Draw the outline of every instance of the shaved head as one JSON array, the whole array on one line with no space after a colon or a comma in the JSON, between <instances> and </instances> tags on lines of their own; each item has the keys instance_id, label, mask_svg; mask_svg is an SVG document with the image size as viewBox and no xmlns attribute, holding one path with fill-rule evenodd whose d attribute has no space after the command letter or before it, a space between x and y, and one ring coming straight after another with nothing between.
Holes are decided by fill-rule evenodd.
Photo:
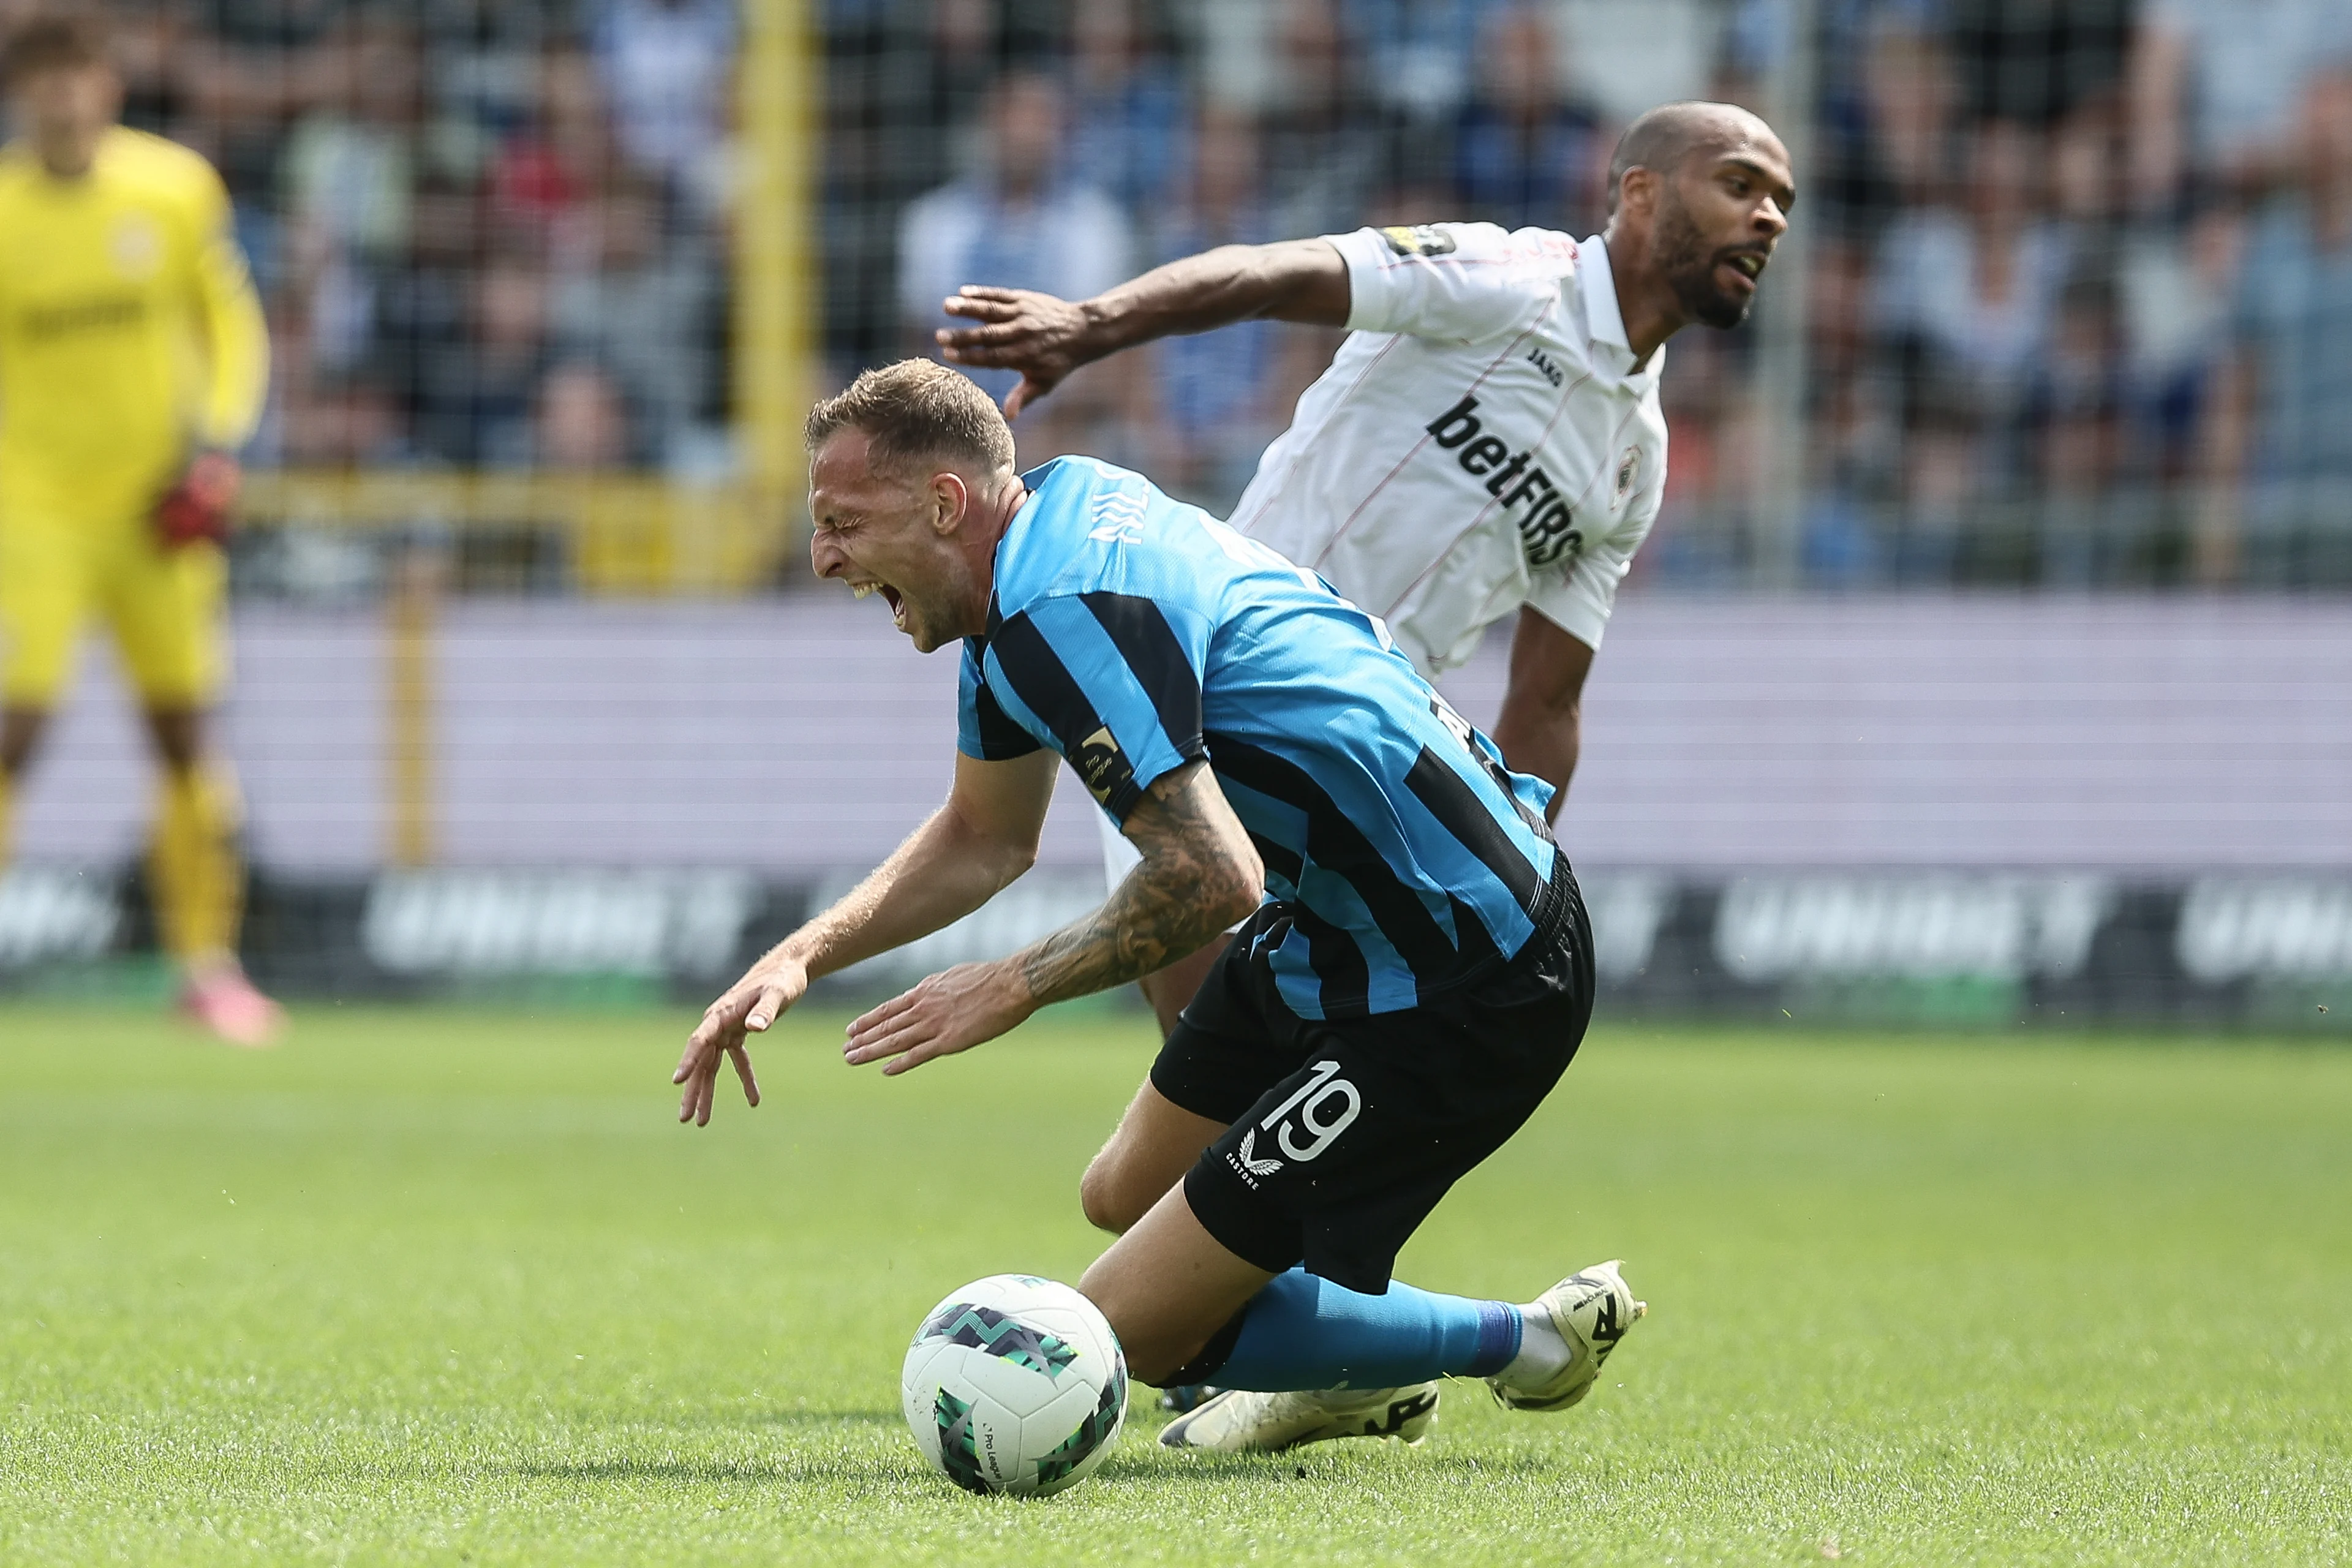
<instances>
[{"instance_id":1,"label":"shaved head","mask_svg":"<svg viewBox=\"0 0 2352 1568\"><path fill-rule=\"evenodd\" d=\"M1612 156L1609 174L1608 195L1611 211L1615 211L1623 176L1630 168L1643 167L1671 175L1694 155L1722 153L1759 142L1779 150L1780 142L1766 122L1749 111L1733 105L1688 100L1658 106L1636 118L1622 134Z\"/></svg>"},{"instance_id":2,"label":"shaved head","mask_svg":"<svg viewBox=\"0 0 2352 1568\"><path fill-rule=\"evenodd\" d=\"M1644 321L1640 345L1660 342L1690 321L1727 329L1746 320L1797 195L1789 153L1769 125L1749 111L1726 104L1685 100L1664 105L1639 116L1623 133L1612 162L1607 240L1623 300L1629 296L1643 303L1632 313Z\"/></svg>"}]
</instances>

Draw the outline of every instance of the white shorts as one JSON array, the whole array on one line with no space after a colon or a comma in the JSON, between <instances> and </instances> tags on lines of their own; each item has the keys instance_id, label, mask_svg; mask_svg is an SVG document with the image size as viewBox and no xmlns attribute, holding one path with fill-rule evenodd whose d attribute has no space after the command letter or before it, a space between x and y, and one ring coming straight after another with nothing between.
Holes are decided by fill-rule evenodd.
<instances>
[{"instance_id":1,"label":"white shorts","mask_svg":"<svg viewBox=\"0 0 2352 1568\"><path fill-rule=\"evenodd\" d=\"M1097 810L1095 815L1101 836L1106 889L1107 894L1116 889L1142 859L1141 852L1123 834L1119 827L1108 815Z\"/></svg>"}]
</instances>

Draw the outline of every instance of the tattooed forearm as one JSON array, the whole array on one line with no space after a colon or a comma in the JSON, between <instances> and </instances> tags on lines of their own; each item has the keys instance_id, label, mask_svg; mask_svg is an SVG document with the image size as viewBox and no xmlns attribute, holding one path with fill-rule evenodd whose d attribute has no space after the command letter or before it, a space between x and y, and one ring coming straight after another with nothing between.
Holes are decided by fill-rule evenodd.
<instances>
[{"instance_id":1,"label":"tattooed forearm","mask_svg":"<svg viewBox=\"0 0 2352 1568\"><path fill-rule=\"evenodd\" d=\"M1039 1005L1094 993L1140 978L1202 947L1256 905L1263 892L1263 870L1246 836L1203 764L1195 764L1158 783L1130 817L1129 829L1146 858L1097 910L1014 956L1032 996Z\"/></svg>"}]
</instances>

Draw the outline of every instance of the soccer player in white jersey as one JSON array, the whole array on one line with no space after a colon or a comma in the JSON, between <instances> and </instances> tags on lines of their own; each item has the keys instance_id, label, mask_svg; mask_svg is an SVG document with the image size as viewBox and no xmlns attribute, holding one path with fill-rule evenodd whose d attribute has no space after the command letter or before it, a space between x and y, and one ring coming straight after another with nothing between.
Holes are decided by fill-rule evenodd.
<instances>
[{"instance_id":1,"label":"soccer player in white jersey","mask_svg":"<svg viewBox=\"0 0 2352 1568\"><path fill-rule=\"evenodd\" d=\"M1003 406L1013 416L1079 366L1139 343L1261 317L1349 329L1329 369L1301 396L1292 426L1267 448L1231 521L1384 619L1398 646L1432 679L1468 659L1488 624L1517 612L1506 699L1491 733L1514 768L1551 783L1555 820L1579 752L1580 691L1623 575L1656 515L1665 479L1666 428L1657 396L1665 340L1694 321L1726 329L1744 321L1795 197L1787 150L1760 118L1729 105L1686 102L1654 108L1629 126L1612 158L1608 229L1582 241L1555 231L1449 222L1214 250L1175 261L1084 302L1005 288L966 287L944 307L974 324L937 334L950 363L1022 374ZM1216 956L1215 945L1143 983L1166 1033ZM1133 863L1126 840L1106 833L1107 868L1115 883Z\"/></svg>"}]
</instances>

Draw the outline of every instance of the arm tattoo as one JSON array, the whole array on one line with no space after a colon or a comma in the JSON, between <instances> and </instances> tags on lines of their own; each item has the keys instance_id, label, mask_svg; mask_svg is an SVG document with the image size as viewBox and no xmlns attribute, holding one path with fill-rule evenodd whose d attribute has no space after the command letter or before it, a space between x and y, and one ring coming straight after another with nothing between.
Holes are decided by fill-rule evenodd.
<instances>
[{"instance_id":1,"label":"arm tattoo","mask_svg":"<svg viewBox=\"0 0 2352 1568\"><path fill-rule=\"evenodd\" d=\"M1032 994L1039 1005L1094 993L1139 979L1206 944L1228 924L1238 876L1231 848L1191 788L1195 765L1183 771L1171 789L1157 785L1131 815L1129 824L1146 858L1120 885L1098 910L1015 956Z\"/></svg>"}]
</instances>

